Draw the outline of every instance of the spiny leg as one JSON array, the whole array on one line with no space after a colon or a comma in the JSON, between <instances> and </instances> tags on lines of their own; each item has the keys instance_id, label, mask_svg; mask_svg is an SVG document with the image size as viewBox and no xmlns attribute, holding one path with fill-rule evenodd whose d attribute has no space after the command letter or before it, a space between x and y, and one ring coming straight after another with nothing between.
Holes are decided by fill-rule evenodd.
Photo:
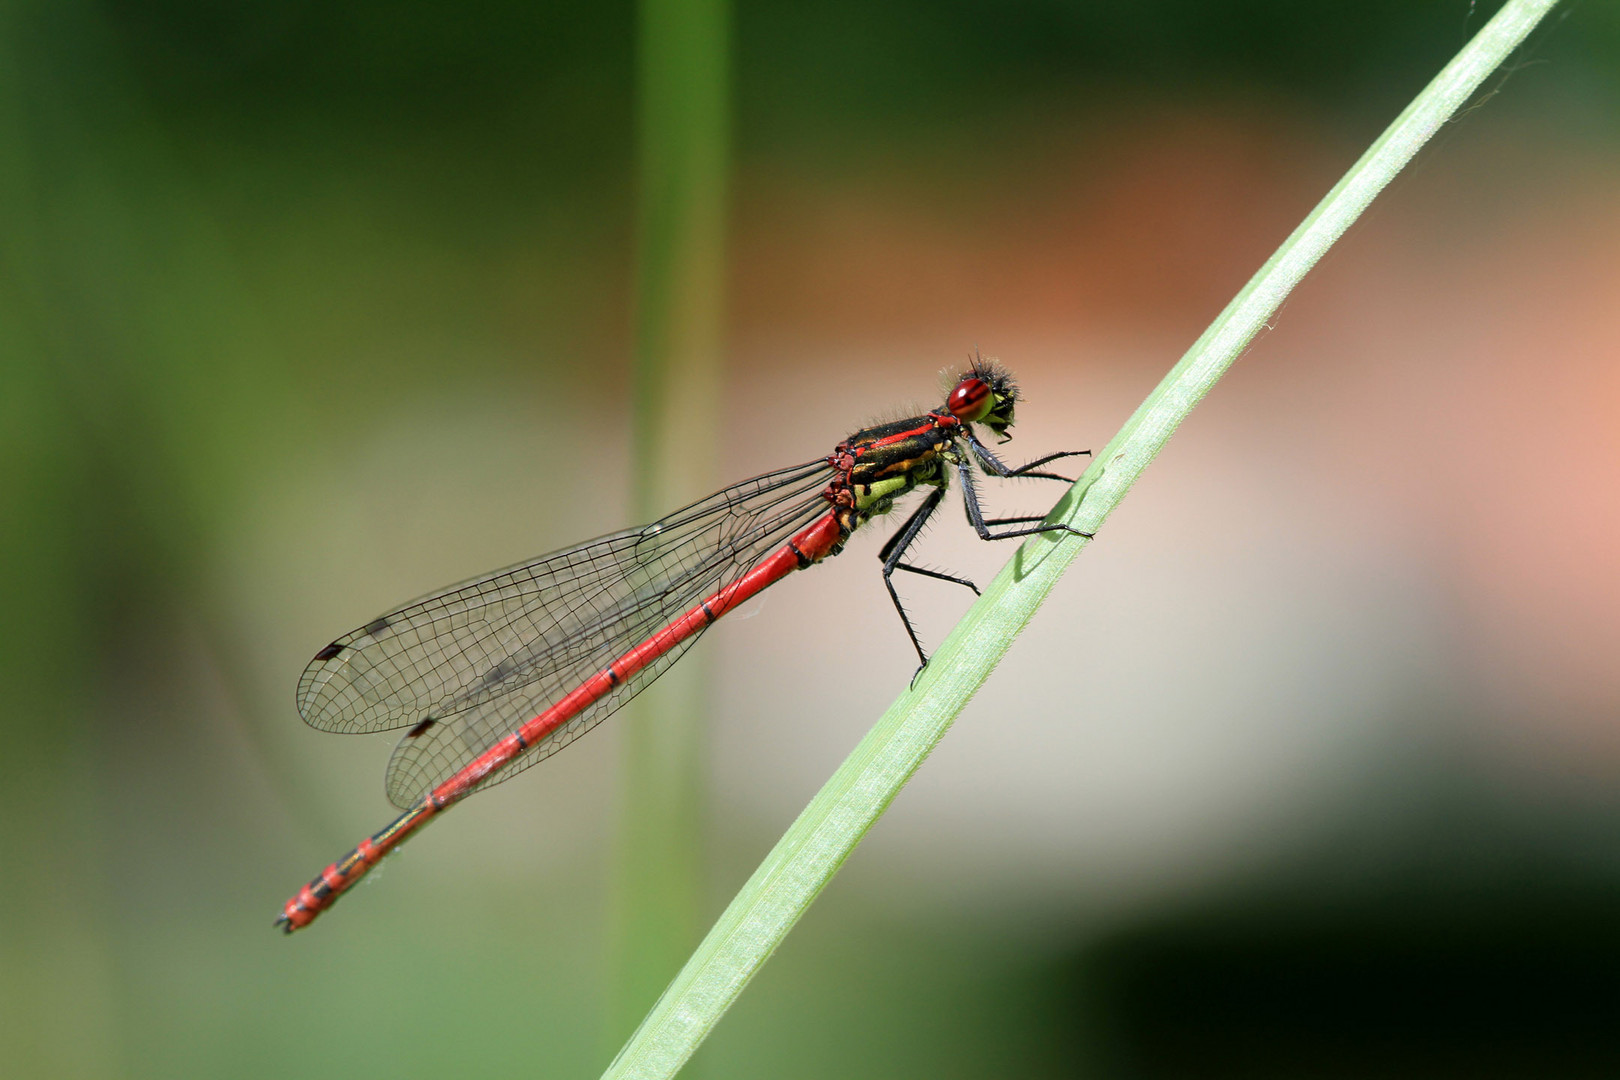
<instances>
[{"instance_id":1,"label":"spiny leg","mask_svg":"<svg viewBox=\"0 0 1620 1080\"><path fill-rule=\"evenodd\" d=\"M1015 471L1008 474L1006 478L1031 478L1055 480L1073 484L1076 479L1059 474L1037 471L1026 472L1022 471Z\"/></svg>"},{"instance_id":2,"label":"spiny leg","mask_svg":"<svg viewBox=\"0 0 1620 1080\"><path fill-rule=\"evenodd\" d=\"M924 525L942 500L946 489L941 486L935 488L902 525L885 543L878 554L878 558L887 565L896 548L900 547L902 554L920 534ZM903 570L923 576L963 585L979 596L979 590L971 580L897 561L892 569Z\"/></svg>"},{"instance_id":3,"label":"spiny leg","mask_svg":"<svg viewBox=\"0 0 1620 1080\"><path fill-rule=\"evenodd\" d=\"M978 589L971 581L942 573L908 565L902 562L906 552L921 533L926 522L942 501L946 488L942 485L933 490L893 536L886 542L879 555L883 563L883 580L921 663L912 679L926 667L928 659L910 618L892 582L892 574L898 569L963 585L978 593Z\"/></svg>"},{"instance_id":4,"label":"spiny leg","mask_svg":"<svg viewBox=\"0 0 1620 1080\"><path fill-rule=\"evenodd\" d=\"M1015 468L1007 466L975 436L970 429L963 433L987 473L1004 478L1034 478L1053 479L1073 483L1073 479L1052 473L1037 471L1039 466L1064 457L1081 456L1091 456L1091 451L1060 451L1042 457Z\"/></svg>"},{"instance_id":5,"label":"spiny leg","mask_svg":"<svg viewBox=\"0 0 1620 1080\"><path fill-rule=\"evenodd\" d=\"M988 518L983 522L988 526L994 526L1045 521L1045 515L1030 515L1026 516L995 518ZM972 523L971 516L968 522Z\"/></svg>"},{"instance_id":6,"label":"spiny leg","mask_svg":"<svg viewBox=\"0 0 1620 1080\"><path fill-rule=\"evenodd\" d=\"M1091 451L1061 451L1046 455L1015 468L1007 466L968 429L964 434L985 472L1003 478L1044 478L1073 483L1071 478L1036 470L1042 465L1060 458L1076 456L1091 456ZM1021 524L1045 521L1045 515L1036 515L987 519L979 515L976 490L971 485L971 473L964 471L964 509L969 522L984 539L1008 538L1046 531L1059 531L1056 526L1011 532L993 536L985 535L989 526ZM1088 538L1092 536L1068 527L1069 532Z\"/></svg>"},{"instance_id":7,"label":"spiny leg","mask_svg":"<svg viewBox=\"0 0 1620 1080\"><path fill-rule=\"evenodd\" d=\"M1055 460L1062 458L1077 456L1093 456L1090 450L1085 451L1063 451L1055 452L1029 462L1012 470L1012 475L1024 475L1029 474L1031 470Z\"/></svg>"},{"instance_id":8,"label":"spiny leg","mask_svg":"<svg viewBox=\"0 0 1620 1080\"><path fill-rule=\"evenodd\" d=\"M1013 469L1007 474L1009 478L1035 478L1059 480L1068 483L1074 483L1075 479L1059 474L1042 471L1037 471L1037 467L1059 458L1078 456L1090 457L1092 452L1088 451L1061 451L1035 460Z\"/></svg>"},{"instance_id":9,"label":"spiny leg","mask_svg":"<svg viewBox=\"0 0 1620 1080\"><path fill-rule=\"evenodd\" d=\"M969 521L982 540L999 540L1049 532L1065 532L1088 539L1093 538L1094 534L1086 533L1062 523L1046 523L995 533L990 532L991 521L985 519L979 506L971 463L964 459L956 464L962 484L965 507Z\"/></svg>"},{"instance_id":10,"label":"spiny leg","mask_svg":"<svg viewBox=\"0 0 1620 1080\"><path fill-rule=\"evenodd\" d=\"M937 571L899 562L894 568L924 576L965 586L974 592L976 596L981 594L974 582L969 579L958 577Z\"/></svg>"},{"instance_id":11,"label":"spiny leg","mask_svg":"<svg viewBox=\"0 0 1620 1080\"><path fill-rule=\"evenodd\" d=\"M943 487L935 487L918 507L910 514L906 520L885 543L878 554L879 560L886 563L896 547L909 545L916 537L943 497L944 491Z\"/></svg>"}]
</instances>

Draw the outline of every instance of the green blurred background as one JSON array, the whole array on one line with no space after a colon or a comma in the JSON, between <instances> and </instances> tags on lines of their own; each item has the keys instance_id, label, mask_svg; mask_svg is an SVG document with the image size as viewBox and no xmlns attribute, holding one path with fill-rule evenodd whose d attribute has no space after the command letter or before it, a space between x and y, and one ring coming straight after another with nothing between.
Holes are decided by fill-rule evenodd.
<instances>
[{"instance_id":1,"label":"green blurred background","mask_svg":"<svg viewBox=\"0 0 1620 1080\"><path fill-rule=\"evenodd\" d=\"M298 884L391 816L379 782L391 741L310 732L290 700L302 664L332 636L430 588L625 524L629 509L637 14L633 5L89 2L8 3L0 17L0 1067L4 1077L595 1075L628 1032L609 1006L619 725L456 811L307 933L284 940L269 921ZM701 1076L1588 1076L1620 1074L1620 362L1620 15L1591 1L1559 10L1480 105L1449 126L1300 290L1156 464L943 744L693 1062ZM818 456L853 426L935 400L936 372L977 346L1013 367L1027 390L1014 456L1099 445L1335 178L1496 7L1471 3L735 2L721 479ZM705 760L706 923L910 674L909 649L877 580L875 535L704 640L715 690ZM927 538L926 562L986 579L1010 552L983 550L952 513ZM937 644L967 597L908 583L925 637ZM1045 508L1053 491L1005 484L1000 509Z\"/></svg>"}]
</instances>

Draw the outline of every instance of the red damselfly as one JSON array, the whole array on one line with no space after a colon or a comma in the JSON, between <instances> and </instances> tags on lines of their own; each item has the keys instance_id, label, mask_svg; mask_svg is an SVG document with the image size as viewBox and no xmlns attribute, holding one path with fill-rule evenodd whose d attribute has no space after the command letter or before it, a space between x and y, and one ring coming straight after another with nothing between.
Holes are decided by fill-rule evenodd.
<instances>
[{"instance_id":1,"label":"red damselfly","mask_svg":"<svg viewBox=\"0 0 1620 1080\"><path fill-rule=\"evenodd\" d=\"M977 589L971 581L902 561L946 493L953 470L960 480L967 517L981 538L992 541L1051 531L1085 534L1037 516L985 519L978 502L975 470L988 476L1069 480L1039 467L1085 451L1057 452L1012 469L981 442L976 426L1006 442L1019 393L1008 373L976 356L936 411L856 431L825 458L744 481L644 527L618 532L455 586L378 618L321 649L300 678L296 704L306 723L325 732L362 733L407 728L386 769L386 796L405 813L326 869L285 904L276 924L289 933L306 926L415 830L464 797L518 773L575 740L649 685L713 622L791 572L838 554L854 530L918 487L931 490L880 551L883 579L923 667L928 659L891 580L901 570Z\"/></svg>"}]
</instances>

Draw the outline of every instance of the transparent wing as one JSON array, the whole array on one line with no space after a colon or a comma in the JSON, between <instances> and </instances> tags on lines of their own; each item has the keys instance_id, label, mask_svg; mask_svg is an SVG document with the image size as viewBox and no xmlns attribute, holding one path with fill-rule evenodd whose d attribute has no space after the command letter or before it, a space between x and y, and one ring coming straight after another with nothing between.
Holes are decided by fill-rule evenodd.
<instances>
[{"instance_id":1,"label":"transparent wing","mask_svg":"<svg viewBox=\"0 0 1620 1080\"><path fill-rule=\"evenodd\" d=\"M405 808L508 733L750 567L828 509L820 494L833 472L823 460L746 480L642 528L615 533L439 592L372 621L322 649L300 678L296 702L305 721L321 730L352 733L411 727L390 760L386 790L391 801ZM690 638L542 740L485 784L511 776L574 740L644 688L690 645Z\"/></svg>"}]
</instances>

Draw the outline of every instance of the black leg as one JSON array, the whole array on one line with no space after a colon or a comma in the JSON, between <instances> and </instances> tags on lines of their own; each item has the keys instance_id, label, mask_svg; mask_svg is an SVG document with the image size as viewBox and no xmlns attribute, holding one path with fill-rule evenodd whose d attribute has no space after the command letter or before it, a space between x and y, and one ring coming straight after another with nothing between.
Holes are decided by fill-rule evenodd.
<instances>
[{"instance_id":1,"label":"black leg","mask_svg":"<svg viewBox=\"0 0 1620 1080\"><path fill-rule=\"evenodd\" d=\"M1015 468L1007 466L979 441L969 429L964 435L987 473L1004 478L1039 478L1060 480L1071 483L1073 479L1052 473L1037 471L1039 466L1061 458L1076 456L1091 456L1091 451L1063 451L1047 455Z\"/></svg>"},{"instance_id":2,"label":"black leg","mask_svg":"<svg viewBox=\"0 0 1620 1080\"><path fill-rule=\"evenodd\" d=\"M1060 458L1078 456L1091 456L1091 451L1067 451L1054 453L1027 463L1011 470L1009 477L1050 479L1073 483L1075 479L1058 474L1041 471L1037 471L1037 467Z\"/></svg>"},{"instance_id":3,"label":"black leg","mask_svg":"<svg viewBox=\"0 0 1620 1080\"><path fill-rule=\"evenodd\" d=\"M912 544L920 535L927 521L940 504L946 492L944 485L935 488L885 544L878 555L884 564L883 575L886 588L919 657L919 666L913 676L912 683L927 666L928 659L912 623L892 582L892 574L899 570L965 586L980 596L976 583L968 579L908 564L901 561Z\"/></svg>"},{"instance_id":4,"label":"black leg","mask_svg":"<svg viewBox=\"0 0 1620 1080\"><path fill-rule=\"evenodd\" d=\"M1092 456L1090 449L1085 451L1059 451L1031 461L1013 470L1013 475L1022 475L1035 468L1061 458L1077 456Z\"/></svg>"},{"instance_id":5,"label":"black leg","mask_svg":"<svg viewBox=\"0 0 1620 1080\"><path fill-rule=\"evenodd\" d=\"M897 563L893 569L903 570L924 576L965 586L971 590L977 595L981 595L975 583L968 579L954 576L940 572L903 563Z\"/></svg>"},{"instance_id":6,"label":"black leg","mask_svg":"<svg viewBox=\"0 0 1620 1080\"><path fill-rule=\"evenodd\" d=\"M1014 529L994 534L989 529L990 522L985 519L979 506L972 467L967 460L956 463L963 490L964 502L969 520L982 540L999 540L1049 532L1065 532L1088 539L1093 538L1093 534L1085 533L1063 523L1042 524L1020 529Z\"/></svg>"},{"instance_id":7,"label":"black leg","mask_svg":"<svg viewBox=\"0 0 1620 1080\"><path fill-rule=\"evenodd\" d=\"M904 553L920 534L925 523L941 502L945 494L945 487L936 487L900 528L885 543L878 556L887 566L893 554L896 560L904 557ZM974 582L968 579L895 561L891 569L903 570L923 576L963 585L979 596L979 591ZM1020 520L1042 520L1042 518L1029 518ZM900 553L895 555L897 547Z\"/></svg>"},{"instance_id":8,"label":"black leg","mask_svg":"<svg viewBox=\"0 0 1620 1080\"><path fill-rule=\"evenodd\" d=\"M918 674L926 667L928 660L912 623L892 582L892 575L896 569L906 569L929 576L937 576L973 587L971 583L905 566L900 562L907 550L921 532L928 519L940 503L945 493L945 488L941 485L933 491L886 544L880 553L883 560L883 580L898 614L919 658Z\"/></svg>"},{"instance_id":9,"label":"black leg","mask_svg":"<svg viewBox=\"0 0 1620 1080\"><path fill-rule=\"evenodd\" d=\"M1031 515L1025 516L985 519L985 525L992 526L1036 522L1045 521L1045 515Z\"/></svg>"},{"instance_id":10,"label":"black leg","mask_svg":"<svg viewBox=\"0 0 1620 1080\"><path fill-rule=\"evenodd\" d=\"M987 526L997 526L1015 524L1025 524L1033 522L1041 522L1045 520L1045 515L1031 515L1024 516L997 518L986 518L983 523ZM964 500L964 512L970 525L975 525L972 514L966 510L966 500Z\"/></svg>"},{"instance_id":11,"label":"black leg","mask_svg":"<svg viewBox=\"0 0 1620 1080\"><path fill-rule=\"evenodd\" d=\"M944 487L940 486L935 488L885 543L878 554L879 560L886 563L896 546L909 546L941 501L945 493ZM902 537L906 538L902 545Z\"/></svg>"}]
</instances>

